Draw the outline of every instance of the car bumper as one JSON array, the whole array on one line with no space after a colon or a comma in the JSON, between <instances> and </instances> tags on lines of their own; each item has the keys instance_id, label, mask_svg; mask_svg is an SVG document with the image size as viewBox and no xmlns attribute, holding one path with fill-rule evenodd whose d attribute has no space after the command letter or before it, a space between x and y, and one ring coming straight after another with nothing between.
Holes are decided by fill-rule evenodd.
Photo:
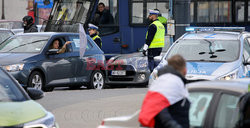
<instances>
[{"instance_id":1,"label":"car bumper","mask_svg":"<svg viewBox=\"0 0 250 128\"><path fill-rule=\"evenodd\" d=\"M106 79L106 84L121 84L119 85L124 84L145 84L147 83L149 79L150 73L149 71L126 71L126 75L124 76L117 76L111 75L111 71L108 71L108 75Z\"/></svg>"},{"instance_id":2,"label":"car bumper","mask_svg":"<svg viewBox=\"0 0 250 128\"><path fill-rule=\"evenodd\" d=\"M29 73L26 71L17 71L13 72L7 72L10 74L17 80L20 84L27 85Z\"/></svg>"}]
</instances>

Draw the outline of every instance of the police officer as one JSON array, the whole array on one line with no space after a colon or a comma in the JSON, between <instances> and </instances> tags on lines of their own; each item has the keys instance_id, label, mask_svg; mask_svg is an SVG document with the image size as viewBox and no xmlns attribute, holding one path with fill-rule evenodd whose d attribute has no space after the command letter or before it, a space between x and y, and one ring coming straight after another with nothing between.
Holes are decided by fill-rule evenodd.
<instances>
[{"instance_id":1,"label":"police officer","mask_svg":"<svg viewBox=\"0 0 250 128\"><path fill-rule=\"evenodd\" d=\"M159 22L160 21L165 27L167 23L167 19L164 17L162 15L158 9L154 9L154 10L159 11L158 18Z\"/></svg>"},{"instance_id":2,"label":"police officer","mask_svg":"<svg viewBox=\"0 0 250 128\"><path fill-rule=\"evenodd\" d=\"M99 32L98 31L98 27L92 24L89 24L89 28L88 29L90 36L91 37L94 42L95 40L95 42L99 47L101 50L102 46L102 41L98 34Z\"/></svg>"},{"instance_id":3,"label":"police officer","mask_svg":"<svg viewBox=\"0 0 250 128\"><path fill-rule=\"evenodd\" d=\"M25 16L23 19L23 21L24 33L37 32L38 32L37 26L34 24L33 23L33 18L30 16Z\"/></svg>"},{"instance_id":4,"label":"police officer","mask_svg":"<svg viewBox=\"0 0 250 128\"><path fill-rule=\"evenodd\" d=\"M146 42L143 47L143 54L148 56L148 66L151 72L152 72L154 68L158 65L154 60L155 55L156 56L159 56L161 52L163 47L164 47L165 29L165 28L161 22L157 19L158 17L159 11L155 10L149 10L149 14L148 18L151 23L148 28L148 30L146 36Z\"/></svg>"}]
</instances>

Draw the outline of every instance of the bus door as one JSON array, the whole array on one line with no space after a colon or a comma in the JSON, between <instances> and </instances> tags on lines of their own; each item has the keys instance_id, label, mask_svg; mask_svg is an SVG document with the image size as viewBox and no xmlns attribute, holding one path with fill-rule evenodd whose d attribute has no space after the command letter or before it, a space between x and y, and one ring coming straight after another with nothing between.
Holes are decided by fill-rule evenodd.
<instances>
[{"instance_id":1,"label":"bus door","mask_svg":"<svg viewBox=\"0 0 250 128\"><path fill-rule=\"evenodd\" d=\"M118 0L99 0L92 14L92 16L90 22L90 23L94 24L99 27L99 34L102 39L102 49L104 52L105 53L121 53L121 45L120 34L119 25Z\"/></svg>"}]
</instances>

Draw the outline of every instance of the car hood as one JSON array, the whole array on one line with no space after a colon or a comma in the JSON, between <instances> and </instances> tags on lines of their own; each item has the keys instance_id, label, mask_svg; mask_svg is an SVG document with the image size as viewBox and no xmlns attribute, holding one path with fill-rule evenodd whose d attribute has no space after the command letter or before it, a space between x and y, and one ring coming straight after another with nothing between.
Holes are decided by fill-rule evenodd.
<instances>
[{"instance_id":1,"label":"car hood","mask_svg":"<svg viewBox=\"0 0 250 128\"><path fill-rule=\"evenodd\" d=\"M136 65L143 62L140 61L145 61L147 64L147 56L144 56L142 53L138 52L137 53L127 54L122 54L112 57L109 61L110 64L117 65L117 63L120 64L126 64L124 65L130 64L135 66Z\"/></svg>"},{"instance_id":2,"label":"car hood","mask_svg":"<svg viewBox=\"0 0 250 128\"><path fill-rule=\"evenodd\" d=\"M1 66L15 64L24 63L24 61L28 58L35 56L37 54L23 53L0 53L0 59L1 63L0 64Z\"/></svg>"},{"instance_id":3,"label":"car hood","mask_svg":"<svg viewBox=\"0 0 250 128\"><path fill-rule=\"evenodd\" d=\"M0 102L0 126L12 126L21 124L26 123L31 121L36 120L45 116L46 116L47 112L41 105L31 100L27 101L21 102Z\"/></svg>"},{"instance_id":4,"label":"car hood","mask_svg":"<svg viewBox=\"0 0 250 128\"><path fill-rule=\"evenodd\" d=\"M187 62L187 79L208 79L212 80L227 74L231 72L240 66L239 63L235 62L224 63L214 62Z\"/></svg>"}]
</instances>

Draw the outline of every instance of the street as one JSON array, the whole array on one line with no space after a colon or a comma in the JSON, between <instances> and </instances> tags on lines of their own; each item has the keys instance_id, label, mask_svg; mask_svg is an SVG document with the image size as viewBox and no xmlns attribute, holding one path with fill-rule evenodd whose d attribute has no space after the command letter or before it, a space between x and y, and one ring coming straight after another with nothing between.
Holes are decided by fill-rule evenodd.
<instances>
[{"instance_id":1,"label":"street","mask_svg":"<svg viewBox=\"0 0 250 128\"><path fill-rule=\"evenodd\" d=\"M93 90L89 90L82 88L78 90L71 90L67 88L60 88L53 91L54 92L49 92L45 93L45 97L38 101L43 107L54 114L57 122L61 128L94 128L101 124L102 119L109 117L128 115L133 114L136 110L140 109L142 101L146 93L147 88L125 88L115 89Z\"/></svg>"}]
</instances>

